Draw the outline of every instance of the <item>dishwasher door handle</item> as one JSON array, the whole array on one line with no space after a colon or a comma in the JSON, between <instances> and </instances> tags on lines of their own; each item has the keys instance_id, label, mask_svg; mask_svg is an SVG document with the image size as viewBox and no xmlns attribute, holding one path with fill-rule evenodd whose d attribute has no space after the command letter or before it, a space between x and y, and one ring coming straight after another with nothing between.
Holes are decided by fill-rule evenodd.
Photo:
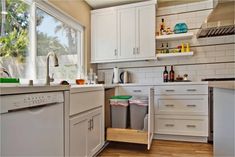
<instances>
[{"instance_id":1,"label":"dishwasher door handle","mask_svg":"<svg viewBox=\"0 0 235 157\"><path fill-rule=\"evenodd\" d=\"M11 109L10 110L9 108L8 113L12 112L16 112L24 110L28 110L32 112L36 112L44 108L44 107L53 105L60 104L58 103L53 102L53 103L44 104L32 106L24 107L25 106L21 107L16 108L18 107Z\"/></svg>"}]
</instances>

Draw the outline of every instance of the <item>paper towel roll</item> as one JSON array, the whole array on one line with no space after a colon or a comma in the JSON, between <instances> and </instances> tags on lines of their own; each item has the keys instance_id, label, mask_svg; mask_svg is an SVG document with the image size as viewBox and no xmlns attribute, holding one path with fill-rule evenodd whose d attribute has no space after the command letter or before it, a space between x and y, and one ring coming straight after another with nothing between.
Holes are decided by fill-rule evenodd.
<instances>
[{"instance_id":1,"label":"paper towel roll","mask_svg":"<svg viewBox=\"0 0 235 157\"><path fill-rule=\"evenodd\" d=\"M113 76L114 74L113 79L113 83L115 84L119 83L119 76L118 78L119 72L119 68L116 67L112 70L114 71Z\"/></svg>"}]
</instances>

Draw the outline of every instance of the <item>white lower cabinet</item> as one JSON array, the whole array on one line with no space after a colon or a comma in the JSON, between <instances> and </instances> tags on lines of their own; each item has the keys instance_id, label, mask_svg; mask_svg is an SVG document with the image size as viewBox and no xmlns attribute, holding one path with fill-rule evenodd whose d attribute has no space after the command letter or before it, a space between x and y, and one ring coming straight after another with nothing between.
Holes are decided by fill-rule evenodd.
<instances>
[{"instance_id":1,"label":"white lower cabinet","mask_svg":"<svg viewBox=\"0 0 235 157\"><path fill-rule=\"evenodd\" d=\"M71 119L70 120L70 156L79 156L83 157L87 156L87 141L88 135L89 119L88 114L84 114L77 116Z\"/></svg>"},{"instance_id":2,"label":"white lower cabinet","mask_svg":"<svg viewBox=\"0 0 235 157\"><path fill-rule=\"evenodd\" d=\"M206 117L190 116L165 116L161 115L160 117L159 115L154 117L157 125L156 124L155 133L162 134L180 135L195 136L207 136L208 134L208 121Z\"/></svg>"},{"instance_id":3,"label":"white lower cabinet","mask_svg":"<svg viewBox=\"0 0 235 157\"><path fill-rule=\"evenodd\" d=\"M102 124L103 122L102 110L103 109L99 108L93 110L86 113L81 114L70 119L70 156L84 157L88 156L92 156L103 146L104 136L103 132L104 129Z\"/></svg>"},{"instance_id":4,"label":"white lower cabinet","mask_svg":"<svg viewBox=\"0 0 235 157\"><path fill-rule=\"evenodd\" d=\"M95 155L103 147L104 143L104 87L91 87L89 88L72 88L70 91L70 107L69 116L70 114L69 121L69 157L90 157Z\"/></svg>"},{"instance_id":5,"label":"white lower cabinet","mask_svg":"<svg viewBox=\"0 0 235 157\"><path fill-rule=\"evenodd\" d=\"M208 84L194 84L186 83L179 85L175 84L173 85L169 85L155 86L156 95L155 96L155 139L177 140L188 141L203 142L207 142L208 134Z\"/></svg>"},{"instance_id":6,"label":"white lower cabinet","mask_svg":"<svg viewBox=\"0 0 235 157\"><path fill-rule=\"evenodd\" d=\"M92 156L98 152L103 145L104 143L104 127L103 123L104 119L102 110L101 108L93 111L89 114L90 124L92 126L88 127L88 140L87 144L88 156Z\"/></svg>"}]
</instances>

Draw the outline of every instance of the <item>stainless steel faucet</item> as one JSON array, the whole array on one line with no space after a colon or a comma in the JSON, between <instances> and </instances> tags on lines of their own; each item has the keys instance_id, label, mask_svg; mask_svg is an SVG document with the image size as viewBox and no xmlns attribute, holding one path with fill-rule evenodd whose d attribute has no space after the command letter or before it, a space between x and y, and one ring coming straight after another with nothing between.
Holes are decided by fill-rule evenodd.
<instances>
[{"instance_id":1,"label":"stainless steel faucet","mask_svg":"<svg viewBox=\"0 0 235 157\"><path fill-rule=\"evenodd\" d=\"M56 54L54 52L50 52L47 54L46 67L46 85L50 85L51 84L49 83L54 81L53 76L52 79L49 75L49 62L50 56L53 57L54 64L54 68L55 67L59 66L58 62L58 58Z\"/></svg>"}]
</instances>

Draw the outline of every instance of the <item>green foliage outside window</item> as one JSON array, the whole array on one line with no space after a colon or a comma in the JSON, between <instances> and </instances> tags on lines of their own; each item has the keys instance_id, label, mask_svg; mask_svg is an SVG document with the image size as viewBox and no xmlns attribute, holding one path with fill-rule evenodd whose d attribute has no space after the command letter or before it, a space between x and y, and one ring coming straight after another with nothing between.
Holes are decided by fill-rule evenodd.
<instances>
[{"instance_id":1,"label":"green foliage outside window","mask_svg":"<svg viewBox=\"0 0 235 157\"><path fill-rule=\"evenodd\" d=\"M23 62L27 53L27 51L29 40L28 36L29 16L28 7L29 7L26 3L20 0L1 0L0 6L1 10L1 20L0 18L1 26L0 47L0 57L13 57L17 58L18 61Z\"/></svg>"}]
</instances>

